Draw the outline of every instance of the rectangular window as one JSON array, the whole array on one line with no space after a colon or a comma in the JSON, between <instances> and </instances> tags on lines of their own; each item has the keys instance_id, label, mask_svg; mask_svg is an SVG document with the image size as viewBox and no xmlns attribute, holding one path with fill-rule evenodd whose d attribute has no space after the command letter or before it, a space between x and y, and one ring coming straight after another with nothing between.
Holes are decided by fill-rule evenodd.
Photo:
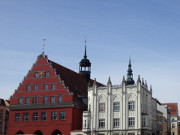
<instances>
[{"instance_id":1,"label":"rectangular window","mask_svg":"<svg viewBox=\"0 0 180 135\"><path fill-rule=\"evenodd\" d=\"M38 89L38 85L36 83L34 86L34 91L37 91Z\"/></svg>"},{"instance_id":2,"label":"rectangular window","mask_svg":"<svg viewBox=\"0 0 180 135\"><path fill-rule=\"evenodd\" d=\"M41 112L41 119L42 121L46 121L47 115L47 113L45 112Z\"/></svg>"},{"instance_id":3,"label":"rectangular window","mask_svg":"<svg viewBox=\"0 0 180 135\"><path fill-rule=\"evenodd\" d=\"M104 128L105 126L105 119L99 119L99 128Z\"/></svg>"},{"instance_id":4,"label":"rectangular window","mask_svg":"<svg viewBox=\"0 0 180 135\"><path fill-rule=\"evenodd\" d=\"M57 118L57 112L51 112L51 120L56 120Z\"/></svg>"},{"instance_id":5,"label":"rectangular window","mask_svg":"<svg viewBox=\"0 0 180 135\"><path fill-rule=\"evenodd\" d=\"M128 120L128 126L133 127L135 126L135 118L133 117L129 117Z\"/></svg>"},{"instance_id":6,"label":"rectangular window","mask_svg":"<svg viewBox=\"0 0 180 135\"><path fill-rule=\"evenodd\" d=\"M65 120L65 112L63 111L61 112L60 113L60 120Z\"/></svg>"},{"instance_id":7,"label":"rectangular window","mask_svg":"<svg viewBox=\"0 0 180 135\"><path fill-rule=\"evenodd\" d=\"M143 127L146 126L146 119L144 118L142 118L142 125Z\"/></svg>"},{"instance_id":8,"label":"rectangular window","mask_svg":"<svg viewBox=\"0 0 180 135\"><path fill-rule=\"evenodd\" d=\"M43 103L47 103L47 96L46 96L44 97L43 98Z\"/></svg>"},{"instance_id":9,"label":"rectangular window","mask_svg":"<svg viewBox=\"0 0 180 135\"><path fill-rule=\"evenodd\" d=\"M119 127L119 118L115 118L114 120L113 118L113 124L115 128Z\"/></svg>"},{"instance_id":10,"label":"rectangular window","mask_svg":"<svg viewBox=\"0 0 180 135\"><path fill-rule=\"evenodd\" d=\"M30 97L26 97L26 104L30 104Z\"/></svg>"},{"instance_id":11,"label":"rectangular window","mask_svg":"<svg viewBox=\"0 0 180 135\"><path fill-rule=\"evenodd\" d=\"M33 103L37 103L37 97L33 97Z\"/></svg>"},{"instance_id":12,"label":"rectangular window","mask_svg":"<svg viewBox=\"0 0 180 135\"><path fill-rule=\"evenodd\" d=\"M48 90L48 84L44 84L44 90Z\"/></svg>"},{"instance_id":13,"label":"rectangular window","mask_svg":"<svg viewBox=\"0 0 180 135\"><path fill-rule=\"evenodd\" d=\"M21 96L19 99L19 104L23 104L23 98Z\"/></svg>"},{"instance_id":14,"label":"rectangular window","mask_svg":"<svg viewBox=\"0 0 180 135\"><path fill-rule=\"evenodd\" d=\"M61 103L62 101L62 96L59 96L58 98L58 102Z\"/></svg>"},{"instance_id":15,"label":"rectangular window","mask_svg":"<svg viewBox=\"0 0 180 135\"><path fill-rule=\"evenodd\" d=\"M116 113L117 112L120 110L120 103L118 102L114 102L113 105L113 109Z\"/></svg>"},{"instance_id":16,"label":"rectangular window","mask_svg":"<svg viewBox=\"0 0 180 135\"><path fill-rule=\"evenodd\" d=\"M99 103L99 112L105 112L105 103Z\"/></svg>"},{"instance_id":17,"label":"rectangular window","mask_svg":"<svg viewBox=\"0 0 180 135\"><path fill-rule=\"evenodd\" d=\"M55 90L55 84L51 84L51 90Z\"/></svg>"},{"instance_id":18,"label":"rectangular window","mask_svg":"<svg viewBox=\"0 0 180 135\"><path fill-rule=\"evenodd\" d=\"M27 85L26 90L29 91L31 90L31 85Z\"/></svg>"},{"instance_id":19,"label":"rectangular window","mask_svg":"<svg viewBox=\"0 0 180 135\"><path fill-rule=\"evenodd\" d=\"M55 96L51 96L51 103L55 103Z\"/></svg>"},{"instance_id":20,"label":"rectangular window","mask_svg":"<svg viewBox=\"0 0 180 135\"><path fill-rule=\"evenodd\" d=\"M33 121L38 121L38 112L33 112Z\"/></svg>"},{"instance_id":21,"label":"rectangular window","mask_svg":"<svg viewBox=\"0 0 180 135\"><path fill-rule=\"evenodd\" d=\"M28 121L29 117L28 113L23 113L23 120L24 122Z\"/></svg>"},{"instance_id":22,"label":"rectangular window","mask_svg":"<svg viewBox=\"0 0 180 135\"><path fill-rule=\"evenodd\" d=\"M34 77L37 78L38 78L38 72L35 72Z\"/></svg>"},{"instance_id":23,"label":"rectangular window","mask_svg":"<svg viewBox=\"0 0 180 135\"><path fill-rule=\"evenodd\" d=\"M133 101L129 101L128 104L128 109L134 111L135 109L135 102Z\"/></svg>"},{"instance_id":24,"label":"rectangular window","mask_svg":"<svg viewBox=\"0 0 180 135\"><path fill-rule=\"evenodd\" d=\"M45 73L45 77L49 77L49 71L46 71Z\"/></svg>"},{"instance_id":25,"label":"rectangular window","mask_svg":"<svg viewBox=\"0 0 180 135\"><path fill-rule=\"evenodd\" d=\"M20 113L15 113L15 122L20 122Z\"/></svg>"}]
</instances>

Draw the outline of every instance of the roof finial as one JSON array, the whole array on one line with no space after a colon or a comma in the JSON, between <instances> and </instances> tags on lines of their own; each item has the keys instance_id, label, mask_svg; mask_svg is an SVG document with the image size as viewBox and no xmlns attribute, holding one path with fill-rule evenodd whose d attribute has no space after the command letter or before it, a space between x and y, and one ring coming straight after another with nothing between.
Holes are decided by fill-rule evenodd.
<instances>
[{"instance_id":1,"label":"roof finial","mask_svg":"<svg viewBox=\"0 0 180 135\"><path fill-rule=\"evenodd\" d=\"M87 43L86 38L85 36L85 51L84 58L87 58L86 51L86 41Z\"/></svg>"},{"instance_id":2,"label":"roof finial","mask_svg":"<svg viewBox=\"0 0 180 135\"><path fill-rule=\"evenodd\" d=\"M44 48L46 39L43 39L43 49L42 54L44 54Z\"/></svg>"}]
</instances>

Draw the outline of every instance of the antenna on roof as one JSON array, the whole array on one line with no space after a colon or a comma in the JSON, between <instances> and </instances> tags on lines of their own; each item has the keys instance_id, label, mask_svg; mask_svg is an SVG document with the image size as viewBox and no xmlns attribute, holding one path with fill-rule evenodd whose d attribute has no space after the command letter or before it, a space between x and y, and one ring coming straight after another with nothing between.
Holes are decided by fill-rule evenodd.
<instances>
[{"instance_id":1,"label":"antenna on roof","mask_svg":"<svg viewBox=\"0 0 180 135\"><path fill-rule=\"evenodd\" d=\"M46 39L43 39L43 52L42 52L44 55L44 51L45 43Z\"/></svg>"}]
</instances>

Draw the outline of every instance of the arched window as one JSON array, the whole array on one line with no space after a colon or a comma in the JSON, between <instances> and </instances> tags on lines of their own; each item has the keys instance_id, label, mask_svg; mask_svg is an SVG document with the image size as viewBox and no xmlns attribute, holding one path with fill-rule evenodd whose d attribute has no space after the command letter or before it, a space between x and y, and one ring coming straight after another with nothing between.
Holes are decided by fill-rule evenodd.
<instances>
[{"instance_id":1,"label":"arched window","mask_svg":"<svg viewBox=\"0 0 180 135\"><path fill-rule=\"evenodd\" d=\"M43 135L43 133L39 130L38 130L33 133L36 135Z\"/></svg>"},{"instance_id":2,"label":"arched window","mask_svg":"<svg viewBox=\"0 0 180 135\"><path fill-rule=\"evenodd\" d=\"M62 135L60 131L56 129L56 131L55 129L51 135Z\"/></svg>"}]
</instances>

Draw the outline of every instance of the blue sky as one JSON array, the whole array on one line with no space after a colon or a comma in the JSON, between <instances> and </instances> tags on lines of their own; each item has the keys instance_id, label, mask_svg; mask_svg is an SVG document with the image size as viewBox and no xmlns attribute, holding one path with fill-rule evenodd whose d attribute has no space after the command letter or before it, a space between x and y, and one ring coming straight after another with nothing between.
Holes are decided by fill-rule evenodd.
<instances>
[{"instance_id":1,"label":"blue sky","mask_svg":"<svg viewBox=\"0 0 180 135\"><path fill-rule=\"evenodd\" d=\"M0 1L0 59L1 63L0 70L0 82L1 98L9 98L32 66L38 56L42 51L42 40L46 38L45 54L52 60L75 71L78 71L79 62L82 58L84 54L84 39L87 38L87 54L92 64L92 77L105 84L110 76L113 84L117 85L121 83L123 75L126 76L129 56L132 58L132 65L135 81L137 80L137 76L141 75L147 82L153 86L153 96L161 102L178 102L180 105L180 85L179 81L180 69L180 0L175 0L171 1L167 0L117 0L55 0L30 0L32 1L16 0L12 1L8 0L4 1Z\"/></svg>"}]
</instances>

